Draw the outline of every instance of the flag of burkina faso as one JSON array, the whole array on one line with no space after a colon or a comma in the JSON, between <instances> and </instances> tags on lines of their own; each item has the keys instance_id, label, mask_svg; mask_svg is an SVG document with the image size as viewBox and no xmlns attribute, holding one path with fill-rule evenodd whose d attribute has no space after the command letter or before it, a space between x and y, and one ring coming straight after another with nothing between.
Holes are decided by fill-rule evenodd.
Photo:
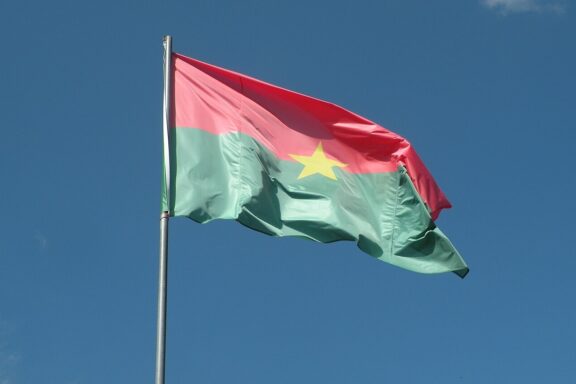
<instances>
[{"instance_id":1,"label":"flag of burkina faso","mask_svg":"<svg viewBox=\"0 0 576 384\"><path fill-rule=\"evenodd\" d=\"M217 219L234 219L252 229L274 236L298 236L325 243L341 240L356 241L360 249L378 259L409 270L425 273L455 272L463 278L468 271L467 265L449 240L434 223L441 210L451 206L408 141L400 136L364 118L333 104L272 85L238 73L211 65L177 54L173 54L172 83L172 126L170 130L170 193L169 200L164 185L163 210L174 216L185 216L202 223Z\"/></svg>"}]
</instances>

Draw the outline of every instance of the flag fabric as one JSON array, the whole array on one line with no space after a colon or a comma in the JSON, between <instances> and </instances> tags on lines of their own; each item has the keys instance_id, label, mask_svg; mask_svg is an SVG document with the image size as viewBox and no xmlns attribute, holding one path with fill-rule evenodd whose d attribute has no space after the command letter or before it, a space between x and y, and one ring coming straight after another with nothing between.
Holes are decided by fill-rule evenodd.
<instances>
[{"instance_id":1,"label":"flag fabric","mask_svg":"<svg viewBox=\"0 0 576 384\"><path fill-rule=\"evenodd\" d=\"M234 219L252 229L274 236L298 236L321 242L344 240L356 241L360 249L374 257L400 267L423 273L455 272L463 278L468 271L466 264L455 248L434 222L441 210L451 206L408 141L400 136L364 118L333 104L272 85L259 80L178 54L173 54L172 83L172 126L170 130L170 197L164 185L163 209L173 216L185 216L202 223L217 219Z\"/></svg>"}]
</instances>

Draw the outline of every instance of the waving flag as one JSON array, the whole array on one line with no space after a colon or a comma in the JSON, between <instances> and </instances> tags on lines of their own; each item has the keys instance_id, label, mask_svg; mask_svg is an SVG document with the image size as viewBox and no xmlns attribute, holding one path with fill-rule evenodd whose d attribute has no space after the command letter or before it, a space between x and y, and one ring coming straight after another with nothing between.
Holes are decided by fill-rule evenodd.
<instances>
[{"instance_id":1,"label":"waving flag","mask_svg":"<svg viewBox=\"0 0 576 384\"><path fill-rule=\"evenodd\" d=\"M299 236L322 242L345 240L356 241L360 249L374 257L400 267L423 273L455 272L463 278L468 271L466 264L448 239L436 226L434 222L441 210L451 206L408 141L396 134L364 118L333 104L278 87L238 73L214 66L177 54L173 54L173 82L172 127L170 131L170 199L164 187L163 209L173 216L185 216L202 223L215 219L234 219L246 226L269 235L282 236Z\"/></svg>"}]
</instances>

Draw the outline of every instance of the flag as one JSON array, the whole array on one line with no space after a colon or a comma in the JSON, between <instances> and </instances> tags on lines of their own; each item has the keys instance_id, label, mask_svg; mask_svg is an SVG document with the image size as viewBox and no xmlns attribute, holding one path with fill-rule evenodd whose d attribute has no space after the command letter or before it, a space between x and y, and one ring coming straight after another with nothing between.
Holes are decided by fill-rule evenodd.
<instances>
[{"instance_id":1,"label":"flag","mask_svg":"<svg viewBox=\"0 0 576 384\"><path fill-rule=\"evenodd\" d=\"M169 136L170 180L169 197L165 185L162 199L163 209L173 216L185 216L202 223L217 219L233 219L250 228L273 236L298 236L325 243L343 240L355 241L361 250L378 259L409 270L425 273L454 272L463 278L469 269L455 248L434 222L441 210L451 206L409 142L402 137L364 118L331 103L278 87L253 78L178 54L173 54L172 83L172 122Z\"/></svg>"}]
</instances>

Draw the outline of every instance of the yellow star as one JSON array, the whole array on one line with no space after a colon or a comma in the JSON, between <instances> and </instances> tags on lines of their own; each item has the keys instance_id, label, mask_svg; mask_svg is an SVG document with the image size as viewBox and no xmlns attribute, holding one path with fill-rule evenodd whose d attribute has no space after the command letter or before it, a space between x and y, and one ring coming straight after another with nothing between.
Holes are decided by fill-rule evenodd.
<instances>
[{"instance_id":1,"label":"yellow star","mask_svg":"<svg viewBox=\"0 0 576 384\"><path fill-rule=\"evenodd\" d=\"M290 157L305 165L298 178L299 179L313 175L318 173L331 179L336 180L336 176L332 168L335 167L345 167L347 164L327 158L323 149L322 143L320 142L314 152L311 156L294 155L290 154Z\"/></svg>"}]
</instances>

